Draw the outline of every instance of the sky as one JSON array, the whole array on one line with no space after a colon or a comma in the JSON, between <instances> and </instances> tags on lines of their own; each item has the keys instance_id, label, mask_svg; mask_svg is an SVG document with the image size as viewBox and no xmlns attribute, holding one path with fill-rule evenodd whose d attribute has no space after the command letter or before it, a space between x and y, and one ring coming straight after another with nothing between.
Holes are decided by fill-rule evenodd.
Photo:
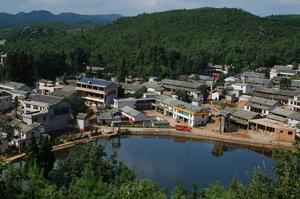
<instances>
[{"instance_id":1,"label":"sky","mask_svg":"<svg viewBox=\"0 0 300 199\"><path fill-rule=\"evenodd\" d=\"M5 12L14 14L21 11L28 12L35 10L47 10L55 14L63 12L73 12L83 14L121 14L125 16L132 16L143 13L149 13L169 10L178 9L187 9L205 7L228 7L241 8L254 14L264 16L275 14L300 14L300 0L0 0L0 12Z\"/></svg>"}]
</instances>

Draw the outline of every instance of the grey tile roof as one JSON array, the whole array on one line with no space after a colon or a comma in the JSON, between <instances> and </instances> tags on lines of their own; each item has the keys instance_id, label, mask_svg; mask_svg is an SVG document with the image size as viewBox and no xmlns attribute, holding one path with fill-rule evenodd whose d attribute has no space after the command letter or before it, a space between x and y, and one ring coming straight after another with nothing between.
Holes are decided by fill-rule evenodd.
<instances>
[{"instance_id":1,"label":"grey tile roof","mask_svg":"<svg viewBox=\"0 0 300 199\"><path fill-rule=\"evenodd\" d=\"M272 80L271 79L267 79L253 78L247 78L246 77L245 82L251 84L252 86L256 85L269 86L273 84Z\"/></svg>"},{"instance_id":2,"label":"grey tile roof","mask_svg":"<svg viewBox=\"0 0 300 199\"><path fill-rule=\"evenodd\" d=\"M76 92L76 88L74 86L66 85L61 89L56 90L52 93L50 94L53 96L62 97L67 98L71 96L72 94Z\"/></svg>"},{"instance_id":3,"label":"grey tile roof","mask_svg":"<svg viewBox=\"0 0 300 199\"><path fill-rule=\"evenodd\" d=\"M251 104L255 104L262 105L268 107L272 107L276 105L277 103L278 105L278 101L264 98L258 97L254 97L249 100L250 104L251 106Z\"/></svg>"},{"instance_id":4,"label":"grey tile roof","mask_svg":"<svg viewBox=\"0 0 300 199\"><path fill-rule=\"evenodd\" d=\"M125 113L126 114L130 115L130 116L135 118L137 122L138 121L146 121L151 119L152 118L145 115L145 114L137 110L133 109L133 108L128 106L124 106L120 111Z\"/></svg>"},{"instance_id":5,"label":"grey tile roof","mask_svg":"<svg viewBox=\"0 0 300 199\"><path fill-rule=\"evenodd\" d=\"M77 82L86 84L95 85L101 87L106 87L111 85L112 83L113 85L113 82L106 80L102 79L88 78L83 78L81 79Z\"/></svg>"},{"instance_id":6,"label":"grey tile roof","mask_svg":"<svg viewBox=\"0 0 300 199\"><path fill-rule=\"evenodd\" d=\"M123 89L127 90L131 90L135 92L142 88L144 86L140 84L132 84L126 83L122 83L122 85Z\"/></svg>"},{"instance_id":7,"label":"grey tile roof","mask_svg":"<svg viewBox=\"0 0 300 199\"><path fill-rule=\"evenodd\" d=\"M287 120L287 118L280 116L271 114L267 116L267 118L278 121L282 122L286 122Z\"/></svg>"},{"instance_id":8,"label":"grey tile roof","mask_svg":"<svg viewBox=\"0 0 300 199\"><path fill-rule=\"evenodd\" d=\"M243 75L247 78L255 78L264 79L265 78L265 74L264 73L250 72L244 72Z\"/></svg>"},{"instance_id":9,"label":"grey tile roof","mask_svg":"<svg viewBox=\"0 0 300 199\"><path fill-rule=\"evenodd\" d=\"M258 114L250 111L244 110L238 110L234 112L233 115L234 116L242 119L249 120L253 119L258 116Z\"/></svg>"},{"instance_id":10,"label":"grey tile roof","mask_svg":"<svg viewBox=\"0 0 300 199\"><path fill-rule=\"evenodd\" d=\"M283 72L290 71L294 70L294 66L286 66L280 65L276 65L272 68L278 72L285 71Z\"/></svg>"},{"instance_id":11,"label":"grey tile roof","mask_svg":"<svg viewBox=\"0 0 300 199\"><path fill-rule=\"evenodd\" d=\"M287 117L293 113L293 111L286 109L280 108L276 108L272 110L271 109L270 113L273 114L281 116Z\"/></svg>"},{"instance_id":12,"label":"grey tile roof","mask_svg":"<svg viewBox=\"0 0 300 199\"><path fill-rule=\"evenodd\" d=\"M164 88L156 83L152 83L146 82L142 85L148 88L156 89L155 90L155 91L160 92L161 92L165 89Z\"/></svg>"},{"instance_id":13,"label":"grey tile roof","mask_svg":"<svg viewBox=\"0 0 300 199\"><path fill-rule=\"evenodd\" d=\"M98 121L101 120L112 120L113 116L112 118L112 113L108 110L98 110L97 114L96 115Z\"/></svg>"},{"instance_id":14,"label":"grey tile roof","mask_svg":"<svg viewBox=\"0 0 300 199\"><path fill-rule=\"evenodd\" d=\"M300 80L292 80L291 87L294 88L300 88Z\"/></svg>"},{"instance_id":15,"label":"grey tile roof","mask_svg":"<svg viewBox=\"0 0 300 199\"><path fill-rule=\"evenodd\" d=\"M203 84L199 83L195 83L183 81L174 80L170 79L166 79L162 80L163 85L166 86L170 85L171 86L182 87L192 89L196 89L198 88Z\"/></svg>"},{"instance_id":16,"label":"grey tile roof","mask_svg":"<svg viewBox=\"0 0 300 199\"><path fill-rule=\"evenodd\" d=\"M29 99L32 101L35 101L48 104L51 105L57 104L58 103L62 101L64 99L61 97L52 96L40 95L33 95L32 97L31 95Z\"/></svg>"},{"instance_id":17,"label":"grey tile roof","mask_svg":"<svg viewBox=\"0 0 300 199\"><path fill-rule=\"evenodd\" d=\"M295 120L300 121L300 113L298 112L294 112L288 117Z\"/></svg>"},{"instance_id":18,"label":"grey tile roof","mask_svg":"<svg viewBox=\"0 0 300 199\"><path fill-rule=\"evenodd\" d=\"M160 95L160 96L157 100L157 101L170 106L179 107L186 109L190 111L197 112L208 112L208 110L202 107L195 106L191 104L184 102L180 100L169 97L164 95Z\"/></svg>"}]
</instances>

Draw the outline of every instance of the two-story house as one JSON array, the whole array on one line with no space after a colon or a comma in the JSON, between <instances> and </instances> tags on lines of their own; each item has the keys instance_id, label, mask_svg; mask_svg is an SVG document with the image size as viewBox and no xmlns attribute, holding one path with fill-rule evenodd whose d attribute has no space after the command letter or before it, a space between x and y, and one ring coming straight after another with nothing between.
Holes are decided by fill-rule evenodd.
<instances>
[{"instance_id":1,"label":"two-story house","mask_svg":"<svg viewBox=\"0 0 300 199\"><path fill-rule=\"evenodd\" d=\"M45 128L45 132L49 132L64 129L66 129L71 118L70 107L69 103L65 101L62 97L49 96L43 95L34 95L23 101L23 110L22 119L26 124L30 125L37 122L41 124Z\"/></svg>"},{"instance_id":2,"label":"two-story house","mask_svg":"<svg viewBox=\"0 0 300 199\"><path fill-rule=\"evenodd\" d=\"M76 92L81 92L83 94L83 98L86 102L87 105L92 106L109 105L113 103L113 99L116 99L118 96L118 90L117 86L114 82L101 79L87 78L83 78L77 81Z\"/></svg>"}]
</instances>

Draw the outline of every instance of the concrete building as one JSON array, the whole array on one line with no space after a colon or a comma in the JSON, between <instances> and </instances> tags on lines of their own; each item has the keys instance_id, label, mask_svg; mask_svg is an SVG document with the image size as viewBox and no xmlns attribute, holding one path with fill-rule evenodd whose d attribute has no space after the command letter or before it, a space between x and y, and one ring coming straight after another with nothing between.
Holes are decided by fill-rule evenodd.
<instances>
[{"instance_id":1,"label":"concrete building","mask_svg":"<svg viewBox=\"0 0 300 199\"><path fill-rule=\"evenodd\" d=\"M160 112L166 115L171 116L176 120L185 122L190 126L201 126L206 125L209 119L209 110L205 109L206 108L196 106L173 98L162 95L156 100L156 104L155 107L156 111Z\"/></svg>"},{"instance_id":2,"label":"concrete building","mask_svg":"<svg viewBox=\"0 0 300 199\"><path fill-rule=\"evenodd\" d=\"M202 84L198 82L193 82L181 81L169 79L165 79L161 81L163 86L167 92L174 92L177 90L187 91L189 95L194 97L195 96L197 95L198 97L199 89L203 84Z\"/></svg>"},{"instance_id":3,"label":"concrete building","mask_svg":"<svg viewBox=\"0 0 300 199\"><path fill-rule=\"evenodd\" d=\"M254 97L250 99L248 104L246 105L245 105L244 109L253 112L258 113L262 115L267 116L271 110L272 110L276 108L281 106L281 105L278 101L274 100L267 99L258 97Z\"/></svg>"},{"instance_id":4,"label":"concrete building","mask_svg":"<svg viewBox=\"0 0 300 199\"><path fill-rule=\"evenodd\" d=\"M89 120L88 115L83 113L79 113L76 117L76 122L75 129L76 129L80 132L85 132L89 127Z\"/></svg>"},{"instance_id":5,"label":"concrete building","mask_svg":"<svg viewBox=\"0 0 300 199\"><path fill-rule=\"evenodd\" d=\"M90 106L94 106L109 105L113 103L113 99L116 99L118 96L118 89L116 84L110 81L105 80L101 79L85 78L83 78L78 81L77 80L76 92L80 92L84 95L83 99L87 102L85 103Z\"/></svg>"},{"instance_id":6,"label":"concrete building","mask_svg":"<svg viewBox=\"0 0 300 199\"><path fill-rule=\"evenodd\" d=\"M251 72L245 72L240 76L247 79L248 78L252 78L265 79L266 78L265 73Z\"/></svg>"},{"instance_id":7,"label":"concrete building","mask_svg":"<svg viewBox=\"0 0 300 199\"><path fill-rule=\"evenodd\" d=\"M134 123L142 123L146 121L151 121L152 118L137 110L133 108L128 106L125 106L121 109L120 110L122 119L126 118L127 119L129 123L133 124Z\"/></svg>"},{"instance_id":8,"label":"concrete building","mask_svg":"<svg viewBox=\"0 0 300 199\"><path fill-rule=\"evenodd\" d=\"M245 77L244 82L250 84L252 88L259 87L271 88L274 87L275 84L274 83L271 79L267 79L253 78L246 78Z\"/></svg>"},{"instance_id":9,"label":"concrete building","mask_svg":"<svg viewBox=\"0 0 300 199\"><path fill-rule=\"evenodd\" d=\"M12 97L9 93L2 91L0 91L0 113L3 112L7 111L7 110L11 109L12 105Z\"/></svg>"},{"instance_id":10,"label":"concrete building","mask_svg":"<svg viewBox=\"0 0 300 199\"><path fill-rule=\"evenodd\" d=\"M290 142L294 142L295 140L296 132L296 128L293 128L286 124L282 122L277 121L267 118L260 118L262 119L258 119L250 120L248 130L253 131L264 134L272 136L278 139L283 140Z\"/></svg>"},{"instance_id":11,"label":"concrete building","mask_svg":"<svg viewBox=\"0 0 300 199\"><path fill-rule=\"evenodd\" d=\"M32 89L28 86L22 83L14 82L10 81L8 82L4 82L0 83L0 91L5 91L12 95L12 99L15 99L16 95L18 97L26 97L31 90Z\"/></svg>"},{"instance_id":12,"label":"concrete building","mask_svg":"<svg viewBox=\"0 0 300 199\"><path fill-rule=\"evenodd\" d=\"M39 93L43 95L49 95L55 91L57 90L61 90L63 87L63 85L59 84L59 82L50 81L50 80L41 79L41 80L37 82L38 92Z\"/></svg>"},{"instance_id":13,"label":"concrete building","mask_svg":"<svg viewBox=\"0 0 300 199\"><path fill-rule=\"evenodd\" d=\"M242 83L235 83L230 86L234 89L234 90L239 91L243 94L248 94L252 91L251 86L250 84Z\"/></svg>"},{"instance_id":14,"label":"concrete building","mask_svg":"<svg viewBox=\"0 0 300 199\"><path fill-rule=\"evenodd\" d=\"M299 95L300 95L300 92L298 91L285 90L273 88L259 87L257 87L253 89L253 90L250 94L251 96L264 98L278 101L283 104L288 104L289 99L295 98L293 97Z\"/></svg>"},{"instance_id":15,"label":"concrete building","mask_svg":"<svg viewBox=\"0 0 300 199\"><path fill-rule=\"evenodd\" d=\"M292 97L293 98L288 99L288 103L287 106L288 104L288 109L293 111L300 112L300 94L297 95Z\"/></svg>"},{"instance_id":16,"label":"concrete building","mask_svg":"<svg viewBox=\"0 0 300 199\"><path fill-rule=\"evenodd\" d=\"M296 75L297 74L299 74L299 69L296 67L292 65L283 66L281 65L276 65L271 69L270 74L270 79L272 79L274 77L278 76L283 77L290 78Z\"/></svg>"},{"instance_id":17,"label":"concrete building","mask_svg":"<svg viewBox=\"0 0 300 199\"><path fill-rule=\"evenodd\" d=\"M59 130L66 129L71 118L70 110L70 106L68 102L66 102L63 98L59 97L52 96L38 95L34 95L29 98L23 102L23 106L22 115L23 120L26 124L31 125L36 122L40 123L45 129L45 132L49 132Z\"/></svg>"},{"instance_id":18,"label":"concrete building","mask_svg":"<svg viewBox=\"0 0 300 199\"><path fill-rule=\"evenodd\" d=\"M20 148L26 147L30 142L32 137L34 136L36 139L38 143L39 141L41 136L44 132L44 127L39 123L35 122L31 124L27 124L18 119L15 119L11 121L10 124L18 128L15 129L14 136L12 142L15 147Z\"/></svg>"}]
</instances>

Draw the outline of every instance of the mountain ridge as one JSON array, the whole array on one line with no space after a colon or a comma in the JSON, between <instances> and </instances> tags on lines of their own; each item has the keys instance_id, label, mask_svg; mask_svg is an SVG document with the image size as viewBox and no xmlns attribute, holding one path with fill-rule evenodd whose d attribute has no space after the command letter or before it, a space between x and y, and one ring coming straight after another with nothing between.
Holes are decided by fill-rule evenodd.
<instances>
[{"instance_id":1,"label":"mountain ridge","mask_svg":"<svg viewBox=\"0 0 300 199\"><path fill-rule=\"evenodd\" d=\"M16 14L11 14L3 12L0 12L0 28L18 28L38 23L60 22L67 23L77 24L86 23L90 23L96 25L101 25L109 23L124 16L117 14L88 15L77 14L72 12L65 13L54 14L46 10L38 10L36 11L32 11L27 13L23 12L20 12Z\"/></svg>"}]
</instances>

